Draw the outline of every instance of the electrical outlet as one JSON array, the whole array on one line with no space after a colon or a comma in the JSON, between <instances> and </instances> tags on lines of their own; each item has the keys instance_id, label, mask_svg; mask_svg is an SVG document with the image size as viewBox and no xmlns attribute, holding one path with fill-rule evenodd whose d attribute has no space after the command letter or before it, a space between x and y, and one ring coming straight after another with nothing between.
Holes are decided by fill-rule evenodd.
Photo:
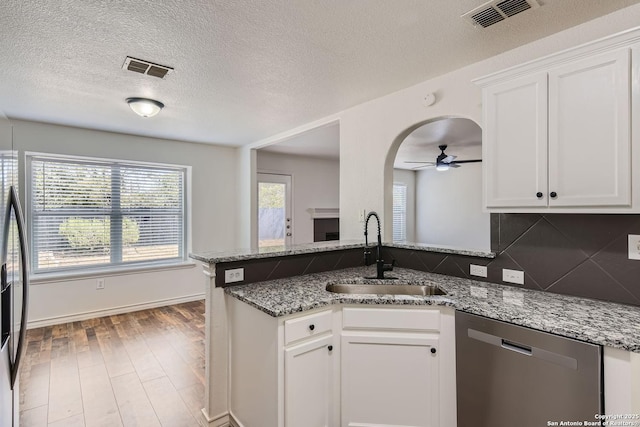
<instances>
[{"instance_id":1,"label":"electrical outlet","mask_svg":"<svg viewBox=\"0 0 640 427\"><path fill-rule=\"evenodd\" d=\"M503 276L502 281L517 284L524 285L524 272L522 271L517 270L503 269Z\"/></svg>"},{"instance_id":2,"label":"electrical outlet","mask_svg":"<svg viewBox=\"0 0 640 427\"><path fill-rule=\"evenodd\" d=\"M478 265L470 264L470 275L486 278L488 274L487 273L487 267Z\"/></svg>"},{"instance_id":3,"label":"electrical outlet","mask_svg":"<svg viewBox=\"0 0 640 427\"><path fill-rule=\"evenodd\" d=\"M628 258L631 260L640 260L640 235L628 235Z\"/></svg>"},{"instance_id":4,"label":"electrical outlet","mask_svg":"<svg viewBox=\"0 0 640 427\"><path fill-rule=\"evenodd\" d=\"M229 283L240 282L244 280L244 268L237 268L235 269L225 270L225 283Z\"/></svg>"},{"instance_id":5,"label":"electrical outlet","mask_svg":"<svg viewBox=\"0 0 640 427\"><path fill-rule=\"evenodd\" d=\"M97 279L96 285L96 289L99 290L101 290L105 288L105 279L103 278L99 279Z\"/></svg>"},{"instance_id":6,"label":"electrical outlet","mask_svg":"<svg viewBox=\"0 0 640 427\"><path fill-rule=\"evenodd\" d=\"M366 214L366 210L359 210L359 221L360 223L364 223L365 222Z\"/></svg>"}]
</instances>

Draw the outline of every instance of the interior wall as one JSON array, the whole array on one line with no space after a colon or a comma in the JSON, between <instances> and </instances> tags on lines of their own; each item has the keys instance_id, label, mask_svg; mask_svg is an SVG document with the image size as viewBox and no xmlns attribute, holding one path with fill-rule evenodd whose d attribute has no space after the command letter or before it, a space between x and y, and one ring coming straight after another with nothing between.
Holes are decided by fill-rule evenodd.
<instances>
[{"instance_id":1,"label":"interior wall","mask_svg":"<svg viewBox=\"0 0 640 427\"><path fill-rule=\"evenodd\" d=\"M460 168L439 172L435 168L416 171L416 215L418 219L416 227L416 241L441 246L449 246L472 249L490 247L490 214L482 212L482 167L480 163L463 164Z\"/></svg>"},{"instance_id":2,"label":"interior wall","mask_svg":"<svg viewBox=\"0 0 640 427\"><path fill-rule=\"evenodd\" d=\"M176 164L191 166L190 237L188 252L207 250L227 250L235 246L236 206L236 187L228 184L230 177L235 177L236 150L232 148L143 137L18 120L12 120L14 131L14 146L19 150L20 164L20 188L25 189L24 151ZM130 311L146 307L204 298L204 277L194 262L175 269L149 270L133 273L99 275L105 279L105 290L96 290L96 275L90 273L82 278L38 281L31 285L29 320L30 327L59 323L72 319L93 317L107 313ZM20 195L24 200L24 190Z\"/></svg>"},{"instance_id":3,"label":"interior wall","mask_svg":"<svg viewBox=\"0 0 640 427\"><path fill-rule=\"evenodd\" d=\"M393 160L398 147L409 129L416 124L435 118L450 116L469 118L480 124L482 111L481 90L471 81L476 78L624 30L636 27L640 21L640 3L485 60L383 97L359 105L340 113L340 132L341 184L340 189L341 239L359 239L362 226L357 213L364 209L383 213L385 241L391 239L392 225L391 207L392 203ZM436 93L436 103L428 108L423 105L424 94ZM490 249L487 245L479 249Z\"/></svg>"},{"instance_id":4,"label":"interior wall","mask_svg":"<svg viewBox=\"0 0 640 427\"><path fill-rule=\"evenodd\" d=\"M398 169L394 169L393 180L394 184L399 183L404 184L407 188L407 194L406 207L407 211L406 226L406 238L407 242L419 242L416 238L416 202L417 198L416 183L416 171Z\"/></svg>"},{"instance_id":5,"label":"interior wall","mask_svg":"<svg viewBox=\"0 0 640 427\"><path fill-rule=\"evenodd\" d=\"M267 152L258 149L256 163L258 172L276 173L292 175L292 202L293 244L312 243L314 239L313 226L313 220L309 211L310 208L337 208L339 204L340 170L340 162L335 160Z\"/></svg>"}]
</instances>

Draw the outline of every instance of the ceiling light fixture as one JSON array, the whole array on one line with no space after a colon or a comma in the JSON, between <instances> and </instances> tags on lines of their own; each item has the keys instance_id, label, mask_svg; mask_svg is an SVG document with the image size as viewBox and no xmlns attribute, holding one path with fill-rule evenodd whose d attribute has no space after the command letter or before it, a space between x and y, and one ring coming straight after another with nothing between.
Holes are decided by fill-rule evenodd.
<instances>
[{"instance_id":1,"label":"ceiling light fixture","mask_svg":"<svg viewBox=\"0 0 640 427\"><path fill-rule=\"evenodd\" d=\"M133 98L127 98L126 101L134 112L140 116L145 117L152 117L159 113L164 106L164 104L158 101L152 99L132 97Z\"/></svg>"}]
</instances>

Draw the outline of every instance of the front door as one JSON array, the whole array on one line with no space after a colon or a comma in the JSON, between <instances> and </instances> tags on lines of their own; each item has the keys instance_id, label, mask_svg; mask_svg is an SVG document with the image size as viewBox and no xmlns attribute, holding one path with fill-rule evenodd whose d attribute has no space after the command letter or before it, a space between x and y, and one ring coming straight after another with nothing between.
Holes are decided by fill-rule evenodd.
<instances>
[{"instance_id":1,"label":"front door","mask_svg":"<svg viewBox=\"0 0 640 427\"><path fill-rule=\"evenodd\" d=\"M291 245L293 241L293 223L291 215L291 176L287 175L258 173L258 248L278 246L287 247Z\"/></svg>"}]
</instances>

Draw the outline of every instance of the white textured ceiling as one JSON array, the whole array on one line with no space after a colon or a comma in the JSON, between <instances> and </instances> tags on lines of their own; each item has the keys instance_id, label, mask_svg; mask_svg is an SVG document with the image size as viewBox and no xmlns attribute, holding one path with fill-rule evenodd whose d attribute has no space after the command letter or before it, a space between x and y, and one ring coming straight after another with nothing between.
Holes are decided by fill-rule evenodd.
<instances>
[{"instance_id":1,"label":"white textured ceiling","mask_svg":"<svg viewBox=\"0 0 640 427\"><path fill-rule=\"evenodd\" d=\"M517 16L486 29L476 29L458 16L481 4L483 0L434 1L420 0L238 0L230 1L196 0L1 0L0 5L0 109L11 117L160 137L219 144L240 145L259 140L447 72L640 1L636 0L543 0L541 8ZM127 55L174 67L176 71L163 80L121 70ZM149 97L165 102L167 108L154 118L144 119L135 116L124 102L127 97Z\"/></svg>"},{"instance_id":2,"label":"white textured ceiling","mask_svg":"<svg viewBox=\"0 0 640 427\"><path fill-rule=\"evenodd\" d=\"M418 128L408 135L399 147L394 164L394 168L399 169L419 170L422 165L413 163L405 163L409 161L416 161L435 162L437 157L441 152L438 145L447 145L446 154L457 156L456 160L464 160L481 159L481 148L482 132L480 127L471 120L463 118L447 118L428 123ZM464 167L464 163L459 166Z\"/></svg>"}]
</instances>

